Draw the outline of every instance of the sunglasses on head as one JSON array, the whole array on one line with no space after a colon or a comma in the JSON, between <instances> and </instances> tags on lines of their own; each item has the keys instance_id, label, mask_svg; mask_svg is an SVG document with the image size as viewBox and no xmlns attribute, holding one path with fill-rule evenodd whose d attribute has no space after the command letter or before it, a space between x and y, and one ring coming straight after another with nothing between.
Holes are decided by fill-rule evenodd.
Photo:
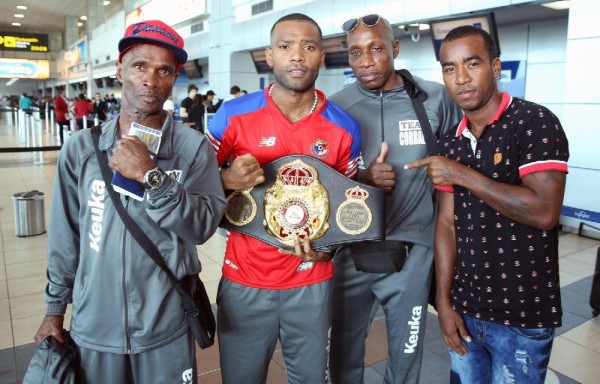
<instances>
[{"instance_id":1,"label":"sunglasses on head","mask_svg":"<svg viewBox=\"0 0 600 384\"><path fill-rule=\"evenodd\" d=\"M345 33L350 33L358 26L360 21L362 20L363 24L369 27L374 27L379 21L381 17L377 14L370 14L359 18L351 19L347 21L342 24L342 28Z\"/></svg>"}]
</instances>

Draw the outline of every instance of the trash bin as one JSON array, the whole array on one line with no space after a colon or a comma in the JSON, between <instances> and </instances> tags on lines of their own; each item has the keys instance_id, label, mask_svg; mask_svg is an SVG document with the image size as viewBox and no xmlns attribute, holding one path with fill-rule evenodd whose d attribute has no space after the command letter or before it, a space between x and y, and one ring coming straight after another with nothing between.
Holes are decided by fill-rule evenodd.
<instances>
[{"instance_id":1,"label":"trash bin","mask_svg":"<svg viewBox=\"0 0 600 384\"><path fill-rule=\"evenodd\" d=\"M42 234L46 232L45 223L44 198L44 193L36 190L33 191L17 193L12 195L14 204L15 218L15 232L16 236L21 237L37 235Z\"/></svg>"}]
</instances>

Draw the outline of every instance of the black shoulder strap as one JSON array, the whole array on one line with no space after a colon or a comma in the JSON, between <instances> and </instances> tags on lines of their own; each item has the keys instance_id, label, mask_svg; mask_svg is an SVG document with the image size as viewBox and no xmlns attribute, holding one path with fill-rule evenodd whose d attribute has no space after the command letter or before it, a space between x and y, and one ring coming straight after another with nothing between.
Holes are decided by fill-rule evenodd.
<instances>
[{"instance_id":1,"label":"black shoulder strap","mask_svg":"<svg viewBox=\"0 0 600 384\"><path fill-rule=\"evenodd\" d=\"M428 153L431 156L435 156L439 154L439 148L436 137L433 133L425 108L423 103L428 97L427 93L418 86L409 71L403 68L399 73L403 79L404 85L407 92L411 98L412 103L420 124L425 140Z\"/></svg>"},{"instance_id":2,"label":"black shoulder strap","mask_svg":"<svg viewBox=\"0 0 600 384\"><path fill-rule=\"evenodd\" d=\"M192 298L181 286L166 264L160 253L155 245L145 233L130 216L125 209L117 193L112 187L111 180L112 174L108 166L108 159L107 154L99 149L99 141L101 133L101 126L92 127L91 131L94 147L105 185L106 190L107 190L115 208L126 228L131 234L136 241L153 260L166 274L183 300L184 309L187 315L198 311Z\"/></svg>"}]
</instances>

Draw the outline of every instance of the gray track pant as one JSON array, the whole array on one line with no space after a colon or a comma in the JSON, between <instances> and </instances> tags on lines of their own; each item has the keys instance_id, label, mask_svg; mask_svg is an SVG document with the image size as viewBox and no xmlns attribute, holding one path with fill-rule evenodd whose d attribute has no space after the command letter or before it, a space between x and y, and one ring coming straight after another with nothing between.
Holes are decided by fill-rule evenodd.
<instances>
[{"instance_id":1,"label":"gray track pant","mask_svg":"<svg viewBox=\"0 0 600 384\"><path fill-rule=\"evenodd\" d=\"M369 273L356 271L353 260L347 250L342 251L334 257L335 274L334 279L334 308L331 341L330 372L333 384L363 384L365 342L376 307L380 303L383 307L386 317L388 348L388 360L384 384L418 383L423 350L428 296L432 271L433 250L428 247L416 244L412 249L401 271L396 273L386 274Z\"/></svg>"},{"instance_id":2,"label":"gray track pant","mask_svg":"<svg viewBox=\"0 0 600 384\"><path fill-rule=\"evenodd\" d=\"M179 383L186 384L197 383L197 371L195 357L195 344L191 333L187 332L169 344L145 352L136 354L118 354L99 352L78 346L77 347L81 357L81 364L77 382L79 384L107 383L114 384L125 384L142 383L146 384L161 383Z\"/></svg>"},{"instance_id":3,"label":"gray track pant","mask_svg":"<svg viewBox=\"0 0 600 384\"><path fill-rule=\"evenodd\" d=\"M331 316L332 279L304 287L282 290L257 289L240 285L223 277L220 285L217 300L218 306L217 319L221 369L223 384L261 384L266 382L269 363L279 338L285 362L288 383L301 384L321 384L326 382L327 366L327 354Z\"/></svg>"}]
</instances>

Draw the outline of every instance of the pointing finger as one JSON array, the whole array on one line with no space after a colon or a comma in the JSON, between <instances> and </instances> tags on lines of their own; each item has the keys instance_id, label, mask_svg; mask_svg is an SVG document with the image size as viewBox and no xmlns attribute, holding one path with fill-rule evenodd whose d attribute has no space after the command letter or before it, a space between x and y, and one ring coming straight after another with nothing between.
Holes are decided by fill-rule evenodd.
<instances>
[{"instance_id":1,"label":"pointing finger","mask_svg":"<svg viewBox=\"0 0 600 384\"><path fill-rule=\"evenodd\" d=\"M431 159L428 157L426 158L417 160L404 165L404 169L411 169L420 167L428 165L430 161L429 159Z\"/></svg>"}]
</instances>

